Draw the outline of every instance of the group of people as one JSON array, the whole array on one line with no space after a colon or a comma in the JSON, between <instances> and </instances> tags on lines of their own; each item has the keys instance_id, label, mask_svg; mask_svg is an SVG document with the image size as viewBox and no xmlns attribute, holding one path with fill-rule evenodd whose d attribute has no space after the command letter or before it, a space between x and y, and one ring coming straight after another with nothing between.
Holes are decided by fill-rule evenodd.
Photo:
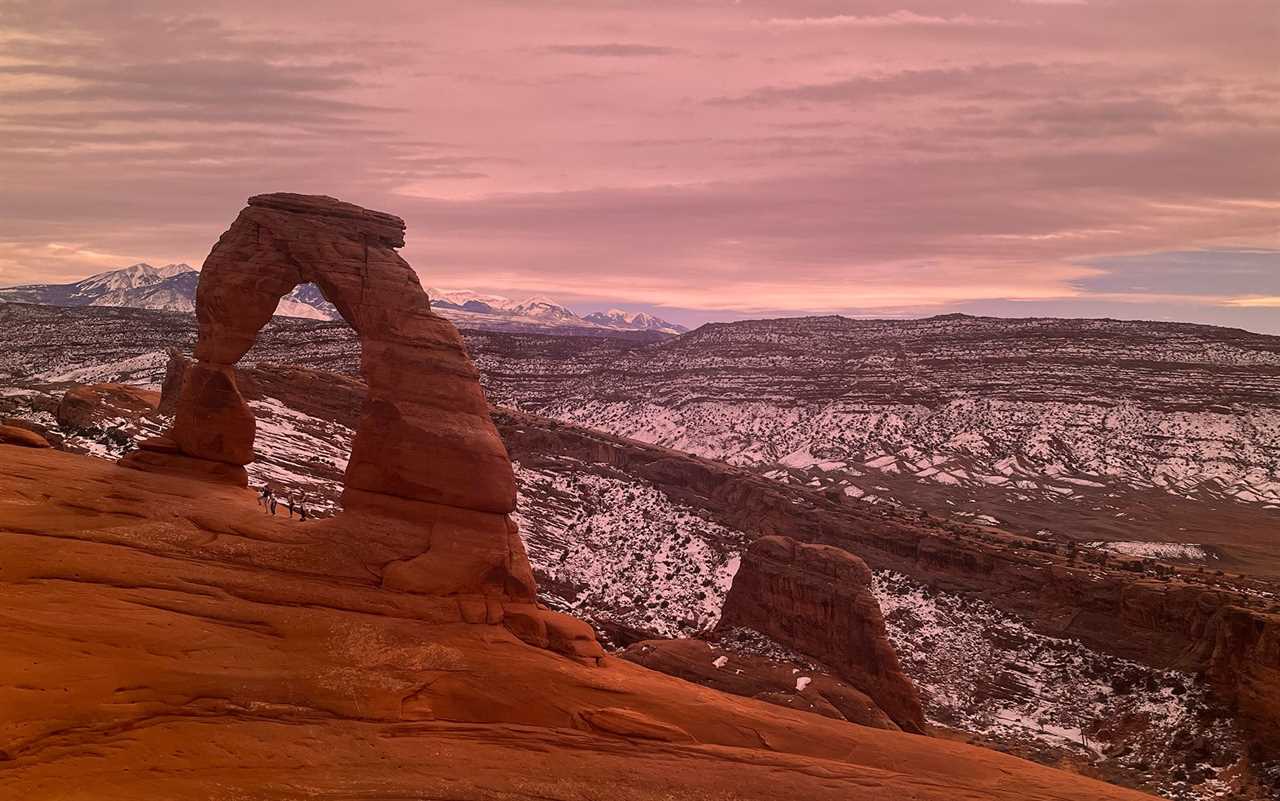
<instances>
[{"instance_id":1,"label":"group of people","mask_svg":"<svg viewBox=\"0 0 1280 801\"><path fill-rule=\"evenodd\" d=\"M293 495L286 493L283 497L283 503L291 520L296 510L299 520L306 520L308 516L306 505L308 495L304 492L299 495L296 503ZM267 484L262 489L258 497L258 504L264 508L264 512L273 515L277 514L277 506L280 501L271 486Z\"/></svg>"}]
</instances>

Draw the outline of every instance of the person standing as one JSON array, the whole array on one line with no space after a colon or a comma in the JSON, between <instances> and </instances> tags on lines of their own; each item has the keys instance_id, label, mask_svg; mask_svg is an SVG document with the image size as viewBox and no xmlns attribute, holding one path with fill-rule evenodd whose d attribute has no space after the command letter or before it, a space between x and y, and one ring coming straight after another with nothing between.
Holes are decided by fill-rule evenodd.
<instances>
[{"instance_id":1,"label":"person standing","mask_svg":"<svg viewBox=\"0 0 1280 801\"><path fill-rule=\"evenodd\" d=\"M285 499L285 504L288 514L289 519L293 519L294 509L293 497L292 494L286 494Z\"/></svg>"},{"instance_id":2,"label":"person standing","mask_svg":"<svg viewBox=\"0 0 1280 801\"><path fill-rule=\"evenodd\" d=\"M269 501L270 513L273 517L276 513L277 505L277 500L276 495L272 494Z\"/></svg>"}]
</instances>

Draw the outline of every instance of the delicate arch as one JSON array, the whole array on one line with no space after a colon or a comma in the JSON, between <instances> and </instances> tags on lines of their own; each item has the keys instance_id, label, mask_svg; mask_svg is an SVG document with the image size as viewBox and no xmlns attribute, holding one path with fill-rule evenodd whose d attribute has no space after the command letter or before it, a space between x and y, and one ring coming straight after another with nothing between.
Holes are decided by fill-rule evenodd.
<instances>
[{"instance_id":1,"label":"delicate arch","mask_svg":"<svg viewBox=\"0 0 1280 801\"><path fill-rule=\"evenodd\" d=\"M345 484L344 506L358 505L362 491L504 514L514 510L515 488L509 457L491 421L477 372L454 325L433 312L415 271L394 250L404 244L405 223L400 218L326 197L279 193L254 196L210 252L202 268L196 299L199 332L194 363L184 383L170 437L181 455L229 465L244 465L253 460L254 417L237 389L232 366L247 352L283 297L301 283L315 283L357 333L362 347L361 368L370 391L353 443Z\"/></svg>"}]
</instances>

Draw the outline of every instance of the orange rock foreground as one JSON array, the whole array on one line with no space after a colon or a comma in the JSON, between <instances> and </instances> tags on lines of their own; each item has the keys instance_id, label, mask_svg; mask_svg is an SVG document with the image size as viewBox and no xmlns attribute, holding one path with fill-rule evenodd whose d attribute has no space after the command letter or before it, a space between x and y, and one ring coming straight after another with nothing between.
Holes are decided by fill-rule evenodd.
<instances>
[{"instance_id":1,"label":"orange rock foreground","mask_svg":"<svg viewBox=\"0 0 1280 801\"><path fill-rule=\"evenodd\" d=\"M431 566L404 561L410 542L449 522L448 506L411 526L370 512L305 523L263 514L248 489L135 470L62 452L0 446L0 797L31 801L47 799L621 799L1137 799L1145 796L978 748L912 735L866 728L702 688L608 656L596 661L534 646L493 620L497 611L485 594L423 592ZM410 592L396 585L397 571L418 570ZM521 611L507 597L505 615Z\"/></svg>"}]
</instances>

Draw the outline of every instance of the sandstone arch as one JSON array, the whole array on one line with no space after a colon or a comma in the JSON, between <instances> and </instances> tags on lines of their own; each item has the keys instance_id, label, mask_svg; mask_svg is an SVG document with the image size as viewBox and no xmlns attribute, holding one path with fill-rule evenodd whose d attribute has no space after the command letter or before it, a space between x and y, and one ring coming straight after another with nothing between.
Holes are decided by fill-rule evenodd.
<instances>
[{"instance_id":1,"label":"sandstone arch","mask_svg":"<svg viewBox=\"0 0 1280 801\"><path fill-rule=\"evenodd\" d=\"M186 456L238 467L253 461L254 417L237 390L232 366L250 349L260 329L269 321L280 299L300 283L315 283L358 334L362 348L362 369L370 394L354 440L345 482L344 505L359 504L362 491L504 514L514 510L515 488L508 455L491 421L476 371L454 326L431 311L428 298L413 270L395 251L404 244L405 223L400 218L326 197L280 193L254 196L209 253L201 273L196 302L199 325L196 362L186 378L171 436L179 452Z\"/></svg>"},{"instance_id":2,"label":"sandstone arch","mask_svg":"<svg viewBox=\"0 0 1280 801\"><path fill-rule=\"evenodd\" d=\"M509 514L515 507L515 481L508 454L491 420L478 375L454 326L434 313L414 271L394 250L405 243L402 219L326 197L279 193L252 197L209 254L201 272L196 301L199 330L194 363L175 379L182 385L170 434L145 443L121 461L127 467L248 484L244 466L253 460L254 416L237 388L234 365L246 353L284 295L301 283L315 283L357 332L362 348L361 364L368 391L345 479L342 513L289 531L292 546L304 549L312 572L417 596L435 622L500 623L525 642L593 662L604 655L589 625L542 607L523 543ZM223 521L208 526L235 534Z\"/></svg>"}]
</instances>

